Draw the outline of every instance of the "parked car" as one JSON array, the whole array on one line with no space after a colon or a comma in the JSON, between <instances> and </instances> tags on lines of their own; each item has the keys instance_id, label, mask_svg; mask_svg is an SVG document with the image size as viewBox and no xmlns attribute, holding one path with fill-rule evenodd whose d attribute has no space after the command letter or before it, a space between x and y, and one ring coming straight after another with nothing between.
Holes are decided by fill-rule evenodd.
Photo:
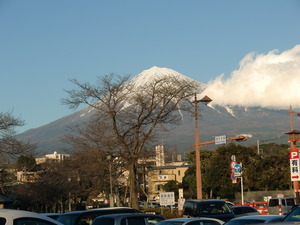
<instances>
[{"instance_id":1,"label":"parked car","mask_svg":"<svg viewBox=\"0 0 300 225\"><path fill-rule=\"evenodd\" d=\"M269 199L268 204L268 212L269 214L278 215L283 215L290 211L290 210L296 203L296 199L293 197L284 197L282 198L273 198Z\"/></svg>"},{"instance_id":2,"label":"parked car","mask_svg":"<svg viewBox=\"0 0 300 225\"><path fill-rule=\"evenodd\" d=\"M186 200L184 204L183 215L183 217L206 217L219 219L225 222L233 218L235 218L235 216L233 212L225 201L221 200Z\"/></svg>"},{"instance_id":3,"label":"parked car","mask_svg":"<svg viewBox=\"0 0 300 225\"><path fill-rule=\"evenodd\" d=\"M233 202L227 201L226 200L226 204L230 207L235 205Z\"/></svg>"},{"instance_id":4,"label":"parked car","mask_svg":"<svg viewBox=\"0 0 300 225\"><path fill-rule=\"evenodd\" d=\"M99 216L111 214L128 213L139 213L139 211L138 210L127 207L116 207L114 208L101 208L93 209L82 211L76 211L72 212L64 213L58 217L58 221L65 225L77 225L92 224L93 220L97 217Z\"/></svg>"},{"instance_id":5,"label":"parked car","mask_svg":"<svg viewBox=\"0 0 300 225\"><path fill-rule=\"evenodd\" d=\"M224 221L219 220L214 218L208 218L202 217L200 218L177 218L164 220L158 223L157 225L220 225L224 224Z\"/></svg>"},{"instance_id":6,"label":"parked car","mask_svg":"<svg viewBox=\"0 0 300 225\"><path fill-rule=\"evenodd\" d=\"M3 225L42 225L63 225L63 224L47 216L32 212L28 211L19 210L5 209L0 209L0 224Z\"/></svg>"},{"instance_id":7,"label":"parked car","mask_svg":"<svg viewBox=\"0 0 300 225\"><path fill-rule=\"evenodd\" d=\"M246 216L235 218L225 223L224 225L240 225L255 224L268 223L272 223L281 222L281 220L285 217L281 215L256 215L254 216Z\"/></svg>"},{"instance_id":8,"label":"parked car","mask_svg":"<svg viewBox=\"0 0 300 225\"><path fill-rule=\"evenodd\" d=\"M62 213L41 213L39 214L44 215L53 219L57 220L58 218L61 214Z\"/></svg>"},{"instance_id":9,"label":"parked car","mask_svg":"<svg viewBox=\"0 0 300 225\"><path fill-rule=\"evenodd\" d=\"M235 217L247 216L254 215L258 215L260 214L258 210L250 206L242 205L238 206L231 206L231 208L233 212L235 215Z\"/></svg>"},{"instance_id":10,"label":"parked car","mask_svg":"<svg viewBox=\"0 0 300 225\"><path fill-rule=\"evenodd\" d=\"M299 222L300 220L300 205L295 205L287 215L283 218L282 222Z\"/></svg>"},{"instance_id":11,"label":"parked car","mask_svg":"<svg viewBox=\"0 0 300 225\"><path fill-rule=\"evenodd\" d=\"M165 219L165 218L159 215L149 214L135 213L133 214L115 214L100 216L95 219L92 224L93 225L142 225L152 225L156 224Z\"/></svg>"}]
</instances>

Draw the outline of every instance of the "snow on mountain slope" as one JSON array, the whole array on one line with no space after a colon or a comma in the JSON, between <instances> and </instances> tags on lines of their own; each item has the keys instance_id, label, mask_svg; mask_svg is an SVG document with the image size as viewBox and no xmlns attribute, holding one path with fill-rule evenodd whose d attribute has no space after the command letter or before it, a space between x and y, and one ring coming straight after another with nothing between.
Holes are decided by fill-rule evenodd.
<instances>
[{"instance_id":1,"label":"snow on mountain slope","mask_svg":"<svg viewBox=\"0 0 300 225\"><path fill-rule=\"evenodd\" d=\"M198 87L199 93L201 93L207 86L207 85L198 81L192 79L178 72L171 69L154 66L149 69L142 71L141 73L129 80L130 84L133 84L135 89L139 90L145 86L145 84L153 82L154 80L158 78L171 77L175 77L179 80L184 80L188 82L194 82ZM83 117L95 111L94 110L94 109L90 107L87 107L80 116ZM126 104L125 102L125 106L128 106L127 102Z\"/></svg>"},{"instance_id":2,"label":"snow on mountain slope","mask_svg":"<svg viewBox=\"0 0 300 225\"><path fill-rule=\"evenodd\" d=\"M231 106L225 106L224 109L225 107L226 111L234 117L235 117L234 111L229 107Z\"/></svg>"},{"instance_id":3,"label":"snow on mountain slope","mask_svg":"<svg viewBox=\"0 0 300 225\"><path fill-rule=\"evenodd\" d=\"M133 78L132 78L130 82L134 83L134 85L138 87L142 87L143 85L152 81L156 78L160 78L168 76L178 77L180 79L185 80L191 82L197 82L203 89L206 88L206 84L204 84L198 81L192 79L178 72L171 69L153 66L153 67L147 70L145 70Z\"/></svg>"}]
</instances>

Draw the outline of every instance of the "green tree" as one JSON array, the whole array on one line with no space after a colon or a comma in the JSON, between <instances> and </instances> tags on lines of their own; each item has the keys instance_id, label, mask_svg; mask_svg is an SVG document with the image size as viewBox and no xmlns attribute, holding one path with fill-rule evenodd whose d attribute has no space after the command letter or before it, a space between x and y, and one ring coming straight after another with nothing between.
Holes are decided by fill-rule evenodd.
<instances>
[{"instance_id":1,"label":"green tree","mask_svg":"<svg viewBox=\"0 0 300 225\"><path fill-rule=\"evenodd\" d=\"M178 199L179 198L178 191L178 190L181 185L181 183L180 185L177 181L173 180L168 181L166 184L164 184L162 188L167 192L174 192L175 196L175 199Z\"/></svg>"},{"instance_id":2,"label":"green tree","mask_svg":"<svg viewBox=\"0 0 300 225\"><path fill-rule=\"evenodd\" d=\"M255 147L252 146L248 147L231 143L219 147L215 150L208 150L210 151L201 150L202 177L203 193L206 198L214 198L218 197L223 198L229 198L234 197L234 193L240 191L240 179L237 179L238 184L233 184L230 177L232 172L230 165L232 155L235 155L237 163L242 165L243 178L245 191L270 190L275 190L279 189L283 190L287 190L291 188L291 183L288 171L289 166L288 147L287 145L279 145L272 143L262 146L263 151L258 155ZM195 198L196 189L194 152L189 154L188 158L192 165L186 172L183 182L185 196L189 198Z\"/></svg>"},{"instance_id":3,"label":"green tree","mask_svg":"<svg viewBox=\"0 0 300 225\"><path fill-rule=\"evenodd\" d=\"M36 162L34 157L31 155L22 155L17 158L17 168L20 172L21 170L26 171L30 171L34 170L36 166Z\"/></svg>"}]
</instances>

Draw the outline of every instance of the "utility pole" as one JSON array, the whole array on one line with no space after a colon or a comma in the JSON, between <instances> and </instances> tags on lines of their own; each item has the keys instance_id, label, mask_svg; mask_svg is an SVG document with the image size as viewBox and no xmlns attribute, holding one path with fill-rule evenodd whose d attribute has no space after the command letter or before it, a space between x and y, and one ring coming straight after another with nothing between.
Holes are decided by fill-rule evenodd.
<instances>
[{"instance_id":1,"label":"utility pole","mask_svg":"<svg viewBox=\"0 0 300 225\"><path fill-rule=\"evenodd\" d=\"M200 156L201 158L200 151L200 140L199 136L198 119L198 104L199 102L203 102L206 106L209 102L213 101L207 96L203 97L201 100L197 100L197 94L195 93L194 105L195 109L195 143L196 161L196 178L197 194L197 198L198 200L202 200L202 182L201 167L201 163Z\"/></svg>"},{"instance_id":2,"label":"utility pole","mask_svg":"<svg viewBox=\"0 0 300 225\"><path fill-rule=\"evenodd\" d=\"M292 111L292 106L290 106L290 111L288 112L290 115L290 131L285 133L286 134L288 134L288 140L291 144L290 152L291 151L297 151L299 154L299 151L296 144L298 142L300 142L300 131L294 129L293 126L293 115L295 114L299 115L299 113L295 112ZM294 180L293 182L293 186L295 194L296 200L296 204L298 204L300 203L299 186L299 182L298 180Z\"/></svg>"}]
</instances>

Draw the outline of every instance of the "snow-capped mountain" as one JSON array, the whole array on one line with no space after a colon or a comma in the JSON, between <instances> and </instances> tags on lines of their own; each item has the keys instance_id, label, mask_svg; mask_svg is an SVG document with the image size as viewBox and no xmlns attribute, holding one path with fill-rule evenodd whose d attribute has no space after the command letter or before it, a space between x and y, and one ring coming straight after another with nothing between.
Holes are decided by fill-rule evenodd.
<instances>
[{"instance_id":1,"label":"snow-capped mountain","mask_svg":"<svg viewBox=\"0 0 300 225\"><path fill-rule=\"evenodd\" d=\"M287 143L287 137L283 133L289 130L289 116L287 111L279 110L272 110L254 107L250 108L231 106L224 106L199 104L199 130L201 142L214 140L214 136L226 135L229 137L241 134L251 134L252 138L245 142L239 144L247 145L256 144L257 140L262 140L281 143ZM62 140L65 134L68 134L71 130L88 122L93 112L94 111L87 107L50 123L35 129L31 129L18 135L18 138L22 140L29 140L34 143L38 143L37 152L41 154L57 152L64 153L66 145ZM192 148L194 141L195 119L189 115L184 114L182 125L171 128L170 132L162 134L160 139L157 144L165 144L168 149L175 145L180 152L187 152ZM165 76L175 76L192 81L194 80L175 71L167 68L153 67L144 71L130 80L138 88L142 88L144 84L156 77ZM207 85L197 81L194 81L199 83L199 92L204 91ZM209 146L211 148L216 146Z\"/></svg>"},{"instance_id":2,"label":"snow-capped mountain","mask_svg":"<svg viewBox=\"0 0 300 225\"><path fill-rule=\"evenodd\" d=\"M155 78L159 78L169 76L175 77L179 77L180 80L185 80L191 82L197 82L199 85L200 89L204 90L205 89L207 85L200 82L192 79L178 72L168 68L162 68L154 66L154 67L151 68L147 70L145 70L136 76L131 79L131 82L135 84L135 86L139 87L143 87L144 84L148 83Z\"/></svg>"}]
</instances>

